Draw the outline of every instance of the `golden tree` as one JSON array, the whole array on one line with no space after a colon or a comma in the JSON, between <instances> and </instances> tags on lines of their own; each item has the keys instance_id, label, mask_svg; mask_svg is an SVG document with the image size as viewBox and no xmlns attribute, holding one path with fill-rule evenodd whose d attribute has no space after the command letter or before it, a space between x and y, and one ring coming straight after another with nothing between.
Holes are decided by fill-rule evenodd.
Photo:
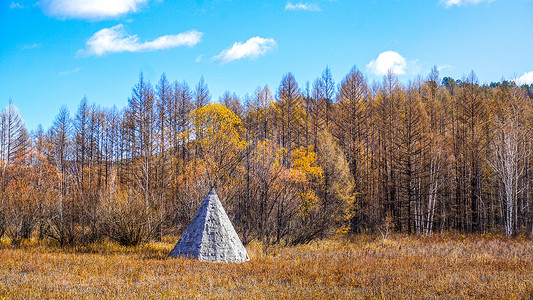
<instances>
[{"instance_id":1,"label":"golden tree","mask_svg":"<svg viewBox=\"0 0 533 300\"><path fill-rule=\"evenodd\" d=\"M246 147L247 143L242 137L244 131L240 118L223 105L210 103L210 104L196 109L191 112L189 121L191 125L187 134L197 150L196 157L205 163L209 180L215 185L225 182L230 179L231 175L235 170L238 164L243 158L243 151Z\"/></svg>"}]
</instances>

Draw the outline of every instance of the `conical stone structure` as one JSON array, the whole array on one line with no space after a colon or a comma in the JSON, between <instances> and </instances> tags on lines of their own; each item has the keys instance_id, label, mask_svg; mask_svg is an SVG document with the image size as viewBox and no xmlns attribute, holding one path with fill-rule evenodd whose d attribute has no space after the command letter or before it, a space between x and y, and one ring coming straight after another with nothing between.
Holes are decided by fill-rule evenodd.
<instances>
[{"instance_id":1,"label":"conical stone structure","mask_svg":"<svg viewBox=\"0 0 533 300\"><path fill-rule=\"evenodd\" d=\"M171 257L186 257L193 258L205 261L218 262L244 262L249 260L246 250L239 238L226 213L213 187L202 203L194 218L177 243L169 255Z\"/></svg>"}]
</instances>

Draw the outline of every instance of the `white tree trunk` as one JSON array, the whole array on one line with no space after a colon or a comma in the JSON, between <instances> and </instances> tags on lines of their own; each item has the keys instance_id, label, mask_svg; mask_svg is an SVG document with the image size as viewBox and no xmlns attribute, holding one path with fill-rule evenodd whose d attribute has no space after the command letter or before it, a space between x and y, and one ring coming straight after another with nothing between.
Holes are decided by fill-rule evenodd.
<instances>
[{"instance_id":1,"label":"white tree trunk","mask_svg":"<svg viewBox=\"0 0 533 300\"><path fill-rule=\"evenodd\" d=\"M514 114L509 114L504 120L500 122L500 127L496 132L493 142L494 152L494 157L488 162L501 181L505 195L503 195L502 200L505 211L505 231L508 236L515 234L515 230L517 204L517 200L519 192L518 187L518 182L524 171L524 164L522 163L528 155L529 151L526 147L523 147L523 132L518 119L516 111Z\"/></svg>"}]
</instances>

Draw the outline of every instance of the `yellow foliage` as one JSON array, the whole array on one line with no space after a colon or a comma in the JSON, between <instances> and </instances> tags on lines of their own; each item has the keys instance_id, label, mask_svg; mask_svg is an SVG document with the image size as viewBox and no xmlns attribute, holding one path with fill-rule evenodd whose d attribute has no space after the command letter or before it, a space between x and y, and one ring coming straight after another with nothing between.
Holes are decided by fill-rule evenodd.
<instances>
[{"instance_id":1,"label":"yellow foliage","mask_svg":"<svg viewBox=\"0 0 533 300\"><path fill-rule=\"evenodd\" d=\"M239 117L222 104L210 103L207 105L196 109L191 112L190 121L193 126L189 132L189 136L194 136L195 142L202 146L207 148L218 147L229 147L235 150L240 150L245 148L247 144L241 137L243 131L242 122Z\"/></svg>"},{"instance_id":2,"label":"yellow foliage","mask_svg":"<svg viewBox=\"0 0 533 300\"><path fill-rule=\"evenodd\" d=\"M299 192L300 200L300 213L304 218L309 217L310 213L315 210L319 208L320 201L319 200L316 194L313 190L309 189L300 193Z\"/></svg>"},{"instance_id":3,"label":"yellow foliage","mask_svg":"<svg viewBox=\"0 0 533 300\"><path fill-rule=\"evenodd\" d=\"M225 106L221 104L208 103L210 104L196 109L191 112L189 119L190 126L187 135L196 149L196 158L206 163L208 175L212 181L219 179L228 179L231 171L238 162L240 154L247 146L247 142L242 138L244 131L241 119Z\"/></svg>"},{"instance_id":4,"label":"yellow foliage","mask_svg":"<svg viewBox=\"0 0 533 300\"><path fill-rule=\"evenodd\" d=\"M121 190L114 191L112 195L114 196L113 197L117 203L117 205L123 205L127 203L128 203L129 199L129 194L128 196L127 190Z\"/></svg>"},{"instance_id":5,"label":"yellow foliage","mask_svg":"<svg viewBox=\"0 0 533 300\"><path fill-rule=\"evenodd\" d=\"M313 150L312 145L307 148L302 146L298 149L294 150L291 154L293 168L298 171L302 172L307 179L320 181L323 175L323 171L321 167L317 163L317 154Z\"/></svg>"}]
</instances>

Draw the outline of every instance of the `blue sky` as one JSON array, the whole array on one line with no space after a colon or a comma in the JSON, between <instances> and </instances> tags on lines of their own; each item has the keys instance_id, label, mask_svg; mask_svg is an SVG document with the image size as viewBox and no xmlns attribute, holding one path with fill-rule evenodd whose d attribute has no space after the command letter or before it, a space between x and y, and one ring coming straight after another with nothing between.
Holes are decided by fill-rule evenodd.
<instances>
[{"instance_id":1,"label":"blue sky","mask_svg":"<svg viewBox=\"0 0 533 300\"><path fill-rule=\"evenodd\" d=\"M441 76L460 78L474 69L481 83L513 78L528 84L533 83L533 0L342 0L276 1L204 0L190 1L144 0L2 0L0 6L0 106L6 106L10 98L19 109L30 131L40 124L46 129L51 125L61 106L66 105L73 114L83 96L102 106L124 108L141 71L155 85L164 71L170 80L186 80L192 88L203 75L215 101L226 89L240 96L252 93L259 86L269 85L274 92L284 74L292 71L301 86L319 76L326 66L330 67L335 81L339 82L355 64L370 80L381 81L384 72L391 68L404 83L419 74L425 76L433 65L439 67Z\"/></svg>"}]
</instances>

